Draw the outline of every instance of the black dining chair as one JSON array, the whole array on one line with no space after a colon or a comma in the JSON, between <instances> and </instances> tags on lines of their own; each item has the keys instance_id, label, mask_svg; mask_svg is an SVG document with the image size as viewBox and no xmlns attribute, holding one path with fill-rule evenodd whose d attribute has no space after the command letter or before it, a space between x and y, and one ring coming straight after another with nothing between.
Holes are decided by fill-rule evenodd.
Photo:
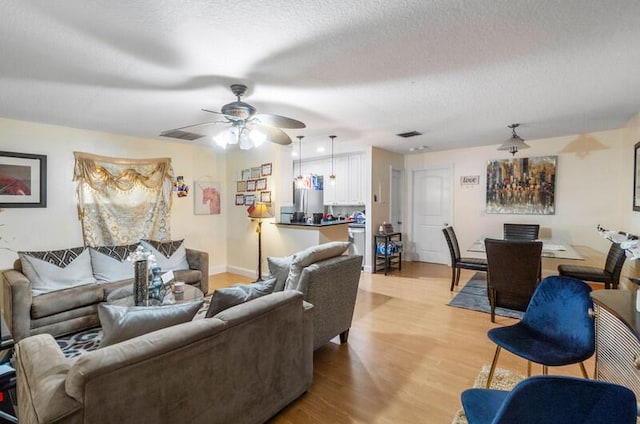
<instances>
[{"instance_id":1,"label":"black dining chair","mask_svg":"<svg viewBox=\"0 0 640 424\"><path fill-rule=\"evenodd\" d=\"M487 277L487 289L491 311L491 322L495 322L495 307L502 307L523 312L527 309L530 300L540 280L542 241L485 239L485 245L488 266Z\"/></svg>"},{"instance_id":2,"label":"black dining chair","mask_svg":"<svg viewBox=\"0 0 640 424\"><path fill-rule=\"evenodd\" d=\"M503 236L505 240L538 240L539 228L540 226L537 224L519 224L505 223L503 226Z\"/></svg>"},{"instance_id":3,"label":"black dining chair","mask_svg":"<svg viewBox=\"0 0 640 424\"><path fill-rule=\"evenodd\" d=\"M607 256L604 269L589 266L571 265L562 264L558 266L558 273L563 276L573 277L580 280L593 282L604 283L605 289L613 288L614 290L618 288L619 281L622 268L626 259L625 252L618 243L612 243Z\"/></svg>"},{"instance_id":4,"label":"black dining chair","mask_svg":"<svg viewBox=\"0 0 640 424\"><path fill-rule=\"evenodd\" d=\"M459 281L461 269L465 269L486 272L487 270L487 260L479 258L461 257L460 250L455 232L451 226L447 226L442 230L448 245L451 257L452 276L450 290L453 291L454 285L457 286Z\"/></svg>"}]
</instances>

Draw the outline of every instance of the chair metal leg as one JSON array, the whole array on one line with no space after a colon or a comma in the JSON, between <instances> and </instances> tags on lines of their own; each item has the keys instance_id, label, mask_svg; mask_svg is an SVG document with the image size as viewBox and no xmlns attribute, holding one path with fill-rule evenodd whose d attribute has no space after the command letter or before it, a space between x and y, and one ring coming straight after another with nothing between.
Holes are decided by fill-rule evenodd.
<instances>
[{"instance_id":1,"label":"chair metal leg","mask_svg":"<svg viewBox=\"0 0 640 424\"><path fill-rule=\"evenodd\" d=\"M500 346L497 346L491 366L488 377L487 378L486 388L490 388L491 384L494 374L501 348Z\"/></svg>"},{"instance_id":2,"label":"chair metal leg","mask_svg":"<svg viewBox=\"0 0 640 424\"><path fill-rule=\"evenodd\" d=\"M579 364L582 374L585 379L589 379L589 377L583 362L580 362Z\"/></svg>"},{"instance_id":3,"label":"chair metal leg","mask_svg":"<svg viewBox=\"0 0 640 424\"><path fill-rule=\"evenodd\" d=\"M543 375L548 375L548 366L544 365L542 367L542 371Z\"/></svg>"},{"instance_id":4,"label":"chair metal leg","mask_svg":"<svg viewBox=\"0 0 640 424\"><path fill-rule=\"evenodd\" d=\"M531 377L531 370L532 368L531 361L527 361L527 377Z\"/></svg>"}]
</instances>

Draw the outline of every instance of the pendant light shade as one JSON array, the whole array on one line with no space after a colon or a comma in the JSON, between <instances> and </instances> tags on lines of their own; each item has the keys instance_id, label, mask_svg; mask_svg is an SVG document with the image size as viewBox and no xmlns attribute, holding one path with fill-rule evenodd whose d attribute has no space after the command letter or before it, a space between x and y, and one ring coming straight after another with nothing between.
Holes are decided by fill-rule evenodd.
<instances>
[{"instance_id":1,"label":"pendant light shade","mask_svg":"<svg viewBox=\"0 0 640 424\"><path fill-rule=\"evenodd\" d=\"M520 125L517 123L509 125L508 124L508 128L512 129L512 133L511 137L504 142L497 150L504 151L509 151L513 156L520 150L529 148L530 146L526 144L522 138L516 134L516 128Z\"/></svg>"},{"instance_id":2,"label":"pendant light shade","mask_svg":"<svg viewBox=\"0 0 640 424\"><path fill-rule=\"evenodd\" d=\"M337 137L334 135L329 136L331 139L331 174L329 178L330 182L331 185L335 185L336 179L336 177L334 173L334 139Z\"/></svg>"}]
</instances>

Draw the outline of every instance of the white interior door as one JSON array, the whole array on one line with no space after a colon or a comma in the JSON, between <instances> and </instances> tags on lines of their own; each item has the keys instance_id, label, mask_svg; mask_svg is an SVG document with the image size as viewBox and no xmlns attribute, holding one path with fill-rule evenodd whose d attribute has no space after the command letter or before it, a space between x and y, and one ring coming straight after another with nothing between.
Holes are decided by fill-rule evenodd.
<instances>
[{"instance_id":1,"label":"white interior door","mask_svg":"<svg viewBox=\"0 0 640 424\"><path fill-rule=\"evenodd\" d=\"M391 222L395 231L403 233L402 220L402 171L397 169L391 169L391 199L390 212Z\"/></svg>"},{"instance_id":2,"label":"white interior door","mask_svg":"<svg viewBox=\"0 0 640 424\"><path fill-rule=\"evenodd\" d=\"M451 166L430 169L416 170L412 173L412 238L415 248L415 253L417 261L448 264L450 260L448 248L442 232L444 225L453 223L453 170Z\"/></svg>"}]
</instances>

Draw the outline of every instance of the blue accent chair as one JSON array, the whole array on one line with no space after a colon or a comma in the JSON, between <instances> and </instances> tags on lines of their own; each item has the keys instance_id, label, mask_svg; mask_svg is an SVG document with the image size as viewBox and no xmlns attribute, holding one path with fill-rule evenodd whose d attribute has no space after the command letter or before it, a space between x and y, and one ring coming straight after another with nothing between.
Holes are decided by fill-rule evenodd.
<instances>
[{"instance_id":1,"label":"blue accent chair","mask_svg":"<svg viewBox=\"0 0 640 424\"><path fill-rule=\"evenodd\" d=\"M531 376L531 362L542 364L543 374L547 374L547 366L560 366L579 363L583 376L588 377L583 361L592 356L595 350L595 334L594 321L589 312L593 305L590 295L591 287L582 281L570 277L560 276L551 276L544 279L536 289L521 321L514 325L488 330L488 336L497 346L487 381L487 389L490 386L501 349L505 349L516 355L528 360L528 376Z\"/></svg>"},{"instance_id":2,"label":"blue accent chair","mask_svg":"<svg viewBox=\"0 0 640 424\"><path fill-rule=\"evenodd\" d=\"M469 424L535 424L558 423L605 424L635 424L637 412L636 398L633 392L625 387L606 382L561 376L535 376L526 379L517 384L512 391L485 389L468 389L461 394L462 404Z\"/></svg>"}]
</instances>

